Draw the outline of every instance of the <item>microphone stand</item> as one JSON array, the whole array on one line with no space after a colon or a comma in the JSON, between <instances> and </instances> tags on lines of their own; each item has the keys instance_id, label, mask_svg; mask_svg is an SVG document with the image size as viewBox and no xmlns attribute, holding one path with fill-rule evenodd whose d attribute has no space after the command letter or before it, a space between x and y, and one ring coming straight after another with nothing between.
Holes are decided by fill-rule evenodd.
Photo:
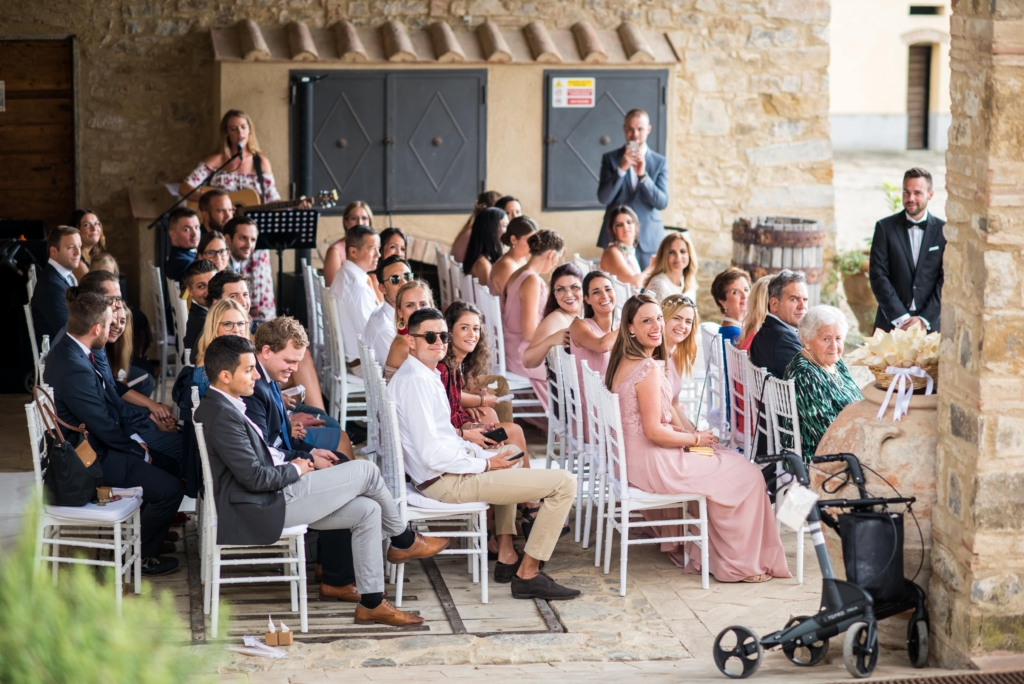
<instances>
[{"instance_id":1,"label":"microphone stand","mask_svg":"<svg viewBox=\"0 0 1024 684\"><path fill-rule=\"evenodd\" d=\"M147 226L148 231L159 225L165 223L165 219L170 212L185 202L195 193L210 184L215 176L235 160L241 157L243 151L241 145L239 145L238 151L233 155L222 165L207 176L201 183L163 212L160 216Z\"/></svg>"}]
</instances>

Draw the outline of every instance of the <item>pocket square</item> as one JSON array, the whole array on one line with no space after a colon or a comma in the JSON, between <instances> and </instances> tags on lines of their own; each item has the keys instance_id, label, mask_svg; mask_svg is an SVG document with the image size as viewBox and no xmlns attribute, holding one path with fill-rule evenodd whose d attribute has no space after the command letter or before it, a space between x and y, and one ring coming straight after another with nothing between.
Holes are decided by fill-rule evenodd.
<instances>
[{"instance_id":1,"label":"pocket square","mask_svg":"<svg viewBox=\"0 0 1024 684\"><path fill-rule=\"evenodd\" d=\"M940 249L940 247L939 245L935 245L935 246L930 247L928 251L936 251Z\"/></svg>"}]
</instances>

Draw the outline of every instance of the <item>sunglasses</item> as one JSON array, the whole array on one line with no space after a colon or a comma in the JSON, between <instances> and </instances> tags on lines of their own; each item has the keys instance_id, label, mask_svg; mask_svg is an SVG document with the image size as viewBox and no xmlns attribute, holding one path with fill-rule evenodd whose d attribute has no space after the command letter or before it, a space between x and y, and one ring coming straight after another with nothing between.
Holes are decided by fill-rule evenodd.
<instances>
[{"instance_id":1,"label":"sunglasses","mask_svg":"<svg viewBox=\"0 0 1024 684\"><path fill-rule=\"evenodd\" d=\"M429 344L434 344L439 338L442 344L449 344L450 334L448 331L438 333L431 331L421 334L410 333L411 336L424 339Z\"/></svg>"},{"instance_id":2,"label":"sunglasses","mask_svg":"<svg viewBox=\"0 0 1024 684\"><path fill-rule=\"evenodd\" d=\"M396 285L402 282L403 280L407 282L412 280L415 278L415 274L411 272L406 272L399 275L398 274L389 276L387 279L391 284Z\"/></svg>"},{"instance_id":3,"label":"sunglasses","mask_svg":"<svg viewBox=\"0 0 1024 684\"><path fill-rule=\"evenodd\" d=\"M216 258L227 254L229 250L226 248L218 250L208 250L203 252L203 254L206 258L211 260Z\"/></svg>"}]
</instances>

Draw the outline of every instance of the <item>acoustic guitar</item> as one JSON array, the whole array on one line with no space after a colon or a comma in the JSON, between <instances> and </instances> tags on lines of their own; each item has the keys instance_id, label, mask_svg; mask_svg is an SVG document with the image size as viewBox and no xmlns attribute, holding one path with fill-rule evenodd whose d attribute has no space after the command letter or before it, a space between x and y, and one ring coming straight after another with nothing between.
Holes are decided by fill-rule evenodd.
<instances>
[{"instance_id":1,"label":"acoustic guitar","mask_svg":"<svg viewBox=\"0 0 1024 684\"><path fill-rule=\"evenodd\" d=\"M236 208L236 213L243 213L248 209L257 209L261 211L280 211L299 207L304 200L283 200L261 203L259 194L254 190L247 188L228 193L228 197ZM324 190L305 200L311 203L313 208L329 209L337 204L339 197L336 190ZM199 202L190 200L185 204L195 211L199 212Z\"/></svg>"}]
</instances>

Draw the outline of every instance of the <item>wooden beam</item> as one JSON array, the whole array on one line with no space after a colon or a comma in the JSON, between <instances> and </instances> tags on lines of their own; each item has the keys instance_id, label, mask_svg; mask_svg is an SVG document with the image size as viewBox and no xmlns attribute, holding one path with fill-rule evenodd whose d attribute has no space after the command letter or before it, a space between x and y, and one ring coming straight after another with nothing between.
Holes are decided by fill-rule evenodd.
<instances>
[{"instance_id":1,"label":"wooden beam","mask_svg":"<svg viewBox=\"0 0 1024 684\"><path fill-rule=\"evenodd\" d=\"M526 38L535 62L550 63L559 63L564 61L562 57L547 31L544 25L539 22L534 21L524 27L523 32Z\"/></svg>"},{"instance_id":2,"label":"wooden beam","mask_svg":"<svg viewBox=\"0 0 1024 684\"><path fill-rule=\"evenodd\" d=\"M444 21L438 21L428 26L428 31L437 61L442 63L461 62L466 61L466 55L450 26Z\"/></svg>"},{"instance_id":3,"label":"wooden beam","mask_svg":"<svg viewBox=\"0 0 1024 684\"><path fill-rule=\"evenodd\" d=\"M299 61L319 61L319 54L309 29L307 25L303 22L293 21L288 24L287 29L289 41L289 46L292 60Z\"/></svg>"},{"instance_id":4,"label":"wooden beam","mask_svg":"<svg viewBox=\"0 0 1024 684\"><path fill-rule=\"evenodd\" d=\"M267 60L271 58L270 50L258 25L251 19L244 19L236 24L235 28L243 59L247 61Z\"/></svg>"},{"instance_id":5,"label":"wooden beam","mask_svg":"<svg viewBox=\"0 0 1024 684\"><path fill-rule=\"evenodd\" d=\"M608 61L608 55L597 33L589 22L582 21L572 25L572 30L580 55L584 62L589 63L603 63Z\"/></svg>"},{"instance_id":6,"label":"wooden beam","mask_svg":"<svg viewBox=\"0 0 1024 684\"><path fill-rule=\"evenodd\" d=\"M386 22L380 27L385 53L389 61L398 62L414 62L419 60L404 24L396 20Z\"/></svg>"},{"instance_id":7,"label":"wooden beam","mask_svg":"<svg viewBox=\"0 0 1024 684\"><path fill-rule=\"evenodd\" d=\"M476 30L482 53L488 62L495 62L504 63L513 61L511 50L497 26L492 21L488 20L478 26Z\"/></svg>"},{"instance_id":8,"label":"wooden beam","mask_svg":"<svg viewBox=\"0 0 1024 684\"><path fill-rule=\"evenodd\" d=\"M618 27L617 31L629 62L651 62L655 61L655 56L641 29L633 22L625 21Z\"/></svg>"},{"instance_id":9,"label":"wooden beam","mask_svg":"<svg viewBox=\"0 0 1024 684\"><path fill-rule=\"evenodd\" d=\"M333 28L338 56L344 62L368 62L368 56L365 48L354 26L349 21L341 21L334 24Z\"/></svg>"}]
</instances>

